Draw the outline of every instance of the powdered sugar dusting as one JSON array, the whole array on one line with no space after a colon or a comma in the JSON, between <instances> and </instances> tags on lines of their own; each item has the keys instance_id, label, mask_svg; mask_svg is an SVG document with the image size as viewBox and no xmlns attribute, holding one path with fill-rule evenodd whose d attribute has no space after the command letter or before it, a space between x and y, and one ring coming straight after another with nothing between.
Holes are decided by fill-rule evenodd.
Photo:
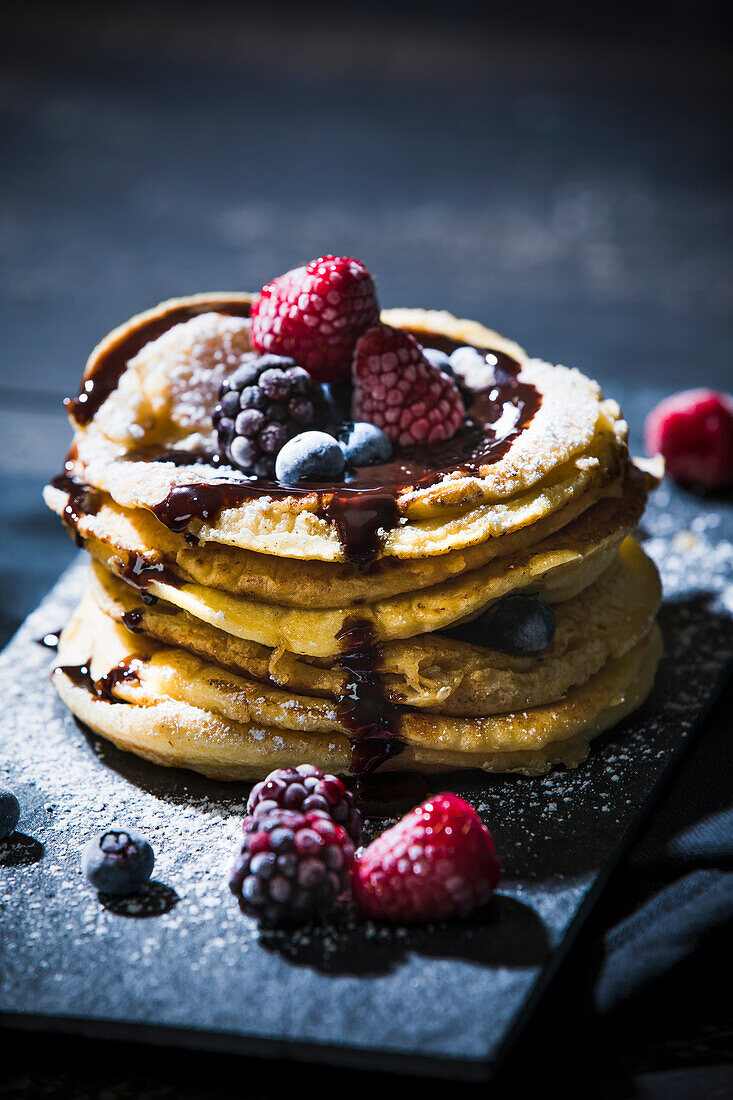
<instances>
[{"instance_id":1,"label":"powdered sugar dusting","mask_svg":"<svg viewBox=\"0 0 733 1100\"><path fill-rule=\"evenodd\" d=\"M246 786L217 784L184 772L154 767L83 731L64 709L47 680L48 653L32 641L61 625L83 586L83 565L73 566L0 660L3 701L0 779L9 781L22 800L21 836L0 846L0 907L14 943L0 979L0 1003L5 1010L94 1017L137 1020L214 1032L314 1042L341 1041L393 1050L418 1049L416 1020L408 1014L441 995L440 1035L430 1041L450 1057L455 1036L465 1032L465 1004L492 1004L492 1029L478 1011L471 1034L488 1047L500 1016L509 1023L662 771L684 743L695 720L733 656L733 523L718 506L664 487L651 501L641 537L660 568L667 596L661 617L666 649L654 695L638 713L599 740L585 765L537 778L466 773L434 779L433 789L453 789L474 803L492 830L506 877L487 911L464 923L406 928L352 919L318 929L263 934L240 913L224 882L245 813ZM151 892L123 904L100 899L81 880L79 851L90 834L113 823L137 825L155 846L156 864ZM371 821L366 840L383 826ZM256 985L257 999L243 995ZM450 982L456 997L443 996ZM358 1019L348 1006L360 1004Z\"/></svg>"},{"instance_id":2,"label":"powdered sugar dusting","mask_svg":"<svg viewBox=\"0 0 733 1100\"><path fill-rule=\"evenodd\" d=\"M212 435L211 415L223 379L237 368L250 350L249 320L210 312L173 326L159 337L145 345L130 362L117 388L109 397L95 417L95 426L111 439L123 443L140 445L185 442L192 446L208 441Z\"/></svg>"}]
</instances>

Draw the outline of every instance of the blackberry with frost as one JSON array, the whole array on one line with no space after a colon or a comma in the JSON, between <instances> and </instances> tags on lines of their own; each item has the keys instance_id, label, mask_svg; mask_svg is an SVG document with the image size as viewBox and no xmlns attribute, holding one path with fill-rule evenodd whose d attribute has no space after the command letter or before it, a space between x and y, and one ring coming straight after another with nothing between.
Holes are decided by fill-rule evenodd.
<instances>
[{"instance_id":1,"label":"blackberry with frost","mask_svg":"<svg viewBox=\"0 0 733 1100\"><path fill-rule=\"evenodd\" d=\"M327 813L334 822L344 827L356 846L361 842L362 820L353 795L338 777L324 773L314 765L303 764L296 767L284 767L273 771L262 781L253 787L247 803L247 814L263 813L278 808L303 812L320 811Z\"/></svg>"},{"instance_id":2,"label":"blackberry with frost","mask_svg":"<svg viewBox=\"0 0 733 1100\"><path fill-rule=\"evenodd\" d=\"M257 812L244 820L242 844L230 874L229 887L238 898L241 910L268 927L291 924L303 924L325 919L335 912L343 895L349 890L354 856L354 846L345 829L321 811L301 812L277 808Z\"/></svg>"},{"instance_id":3,"label":"blackberry with frost","mask_svg":"<svg viewBox=\"0 0 733 1100\"><path fill-rule=\"evenodd\" d=\"M218 402L213 411L213 424L217 434L220 452L230 464L248 474L263 478L273 478L275 474L275 459L285 443L298 434L321 424L325 418L326 405L321 386L291 358L270 354L259 355L252 353L241 366L223 381Z\"/></svg>"}]
</instances>

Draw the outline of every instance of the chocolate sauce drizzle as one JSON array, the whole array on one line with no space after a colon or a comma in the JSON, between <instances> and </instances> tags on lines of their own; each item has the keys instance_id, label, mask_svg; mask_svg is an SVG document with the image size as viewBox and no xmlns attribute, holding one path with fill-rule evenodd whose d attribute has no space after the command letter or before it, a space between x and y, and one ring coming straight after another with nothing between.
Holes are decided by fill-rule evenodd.
<instances>
[{"instance_id":1,"label":"chocolate sauce drizzle","mask_svg":"<svg viewBox=\"0 0 733 1100\"><path fill-rule=\"evenodd\" d=\"M90 670L91 664L91 659L80 665L72 665L56 666L52 674L62 673L70 679L75 686L83 688L96 697L115 704L125 703L113 695L113 688L121 682L137 680L140 661L135 658L126 658L113 668L102 678L96 681L92 679Z\"/></svg>"},{"instance_id":2,"label":"chocolate sauce drizzle","mask_svg":"<svg viewBox=\"0 0 733 1100\"><path fill-rule=\"evenodd\" d=\"M150 562L143 555L131 550L127 552L127 559L119 570L119 574L127 583L141 591L144 602L153 604L157 598L143 591L151 582L155 580L174 586L180 586L180 579L161 562Z\"/></svg>"},{"instance_id":3,"label":"chocolate sauce drizzle","mask_svg":"<svg viewBox=\"0 0 733 1100\"><path fill-rule=\"evenodd\" d=\"M98 507L98 494L94 489L79 479L65 471L51 479L50 485L55 488L67 494L67 502L63 508L62 519L72 529L76 543L81 547L84 541L78 530L78 525L83 515L94 515ZM70 465L71 460L67 459L66 468Z\"/></svg>"},{"instance_id":4,"label":"chocolate sauce drizzle","mask_svg":"<svg viewBox=\"0 0 733 1100\"><path fill-rule=\"evenodd\" d=\"M346 675L346 686L338 699L338 712L340 720L350 730L351 754L351 773L358 777L367 776L388 759L403 751L404 743L399 735L399 712L386 697L379 668L380 651L372 624L356 617L348 618L338 636L342 651L337 662Z\"/></svg>"},{"instance_id":5,"label":"chocolate sauce drizzle","mask_svg":"<svg viewBox=\"0 0 733 1100\"><path fill-rule=\"evenodd\" d=\"M533 385L519 380L520 365L507 354L480 349L491 359L495 382L483 392L463 391L468 415L464 426L452 439L442 443L400 448L391 462L354 471L341 483L290 487L274 481L246 477L173 487L167 497L151 509L161 523L177 532L184 532L192 522L215 523L220 513L261 497L317 496L317 514L335 525L346 560L359 570L368 569L381 553L385 536L398 525L400 517L398 501L404 490L433 487L450 475L477 475L483 467L498 462L536 414L542 398ZM146 452L147 460L174 461L177 466L211 460L211 454L179 451ZM437 334L421 334L425 345L449 350L459 344Z\"/></svg>"},{"instance_id":6,"label":"chocolate sauce drizzle","mask_svg":"<svg viewBox=\"0 0 733 1100\"><path fill-rule=\"evenodd\" d=\"M250 304L245 302L224 301L220 304L215 301L172 307L163 315L142 322L121 336L98 357L93 369L83 381L77 397L65 399L64 405L80 426L88 424L106 399L116 388L128 364L148 342L156 339L175 325L189 320L203 313L216 312L231 316L250 317Z\"/></svg>"},{"instance_id":7,"label":"chocolate sauce drizzle","mask_svg":"<svg viewBox=\"0 0 733 1100\"><path fill-rule=\"evenodd\" d=\"M133 608L123 613L122 618L122 622L129 631L133 633L138 633L142 632L142 611L138 608Z\"/></svg>"}]
</instances>

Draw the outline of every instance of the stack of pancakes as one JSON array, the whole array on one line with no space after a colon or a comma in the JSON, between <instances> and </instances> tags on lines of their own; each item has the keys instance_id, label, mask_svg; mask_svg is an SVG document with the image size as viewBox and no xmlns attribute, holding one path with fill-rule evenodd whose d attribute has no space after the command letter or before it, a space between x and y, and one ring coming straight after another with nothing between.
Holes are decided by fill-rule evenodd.
<instances>
[{"instance_id":1,"label":"stack of pancakes","mask_svg":"<svg viewBox=\"0 0 733 1100\"><path fill-rule=\"evenodd\" d=\"M102 341L87 364L79 398L69 404L76 435L64 472L46 488L45 498L93 558L86 593L61 637L54 682L63 700L82 721L115 744L161 764L183 766L220 779L258 779L275 767L307 761L329 771L479 768L537 774L556 764L575 766L587 755L589 740L637 708L650 689L661 650L655 619L661 595L656 569L632 537L652 479L629 459L621 410L580 372L530 359L519 346L472 322L420 310L384 311L385 323L410 330L425 347L480 349L486 376L465 380L476 399L476 415L452 447L405 454L338 485L290 487L247 479L216 456L210 415L222 380L250 350L247 294L176 299L133 319ZM513 655L493 647L473 623L496 601L515 593L537 594L552 607L557 625L552 643L538 655Z\"/></svg>"}]
</instances>

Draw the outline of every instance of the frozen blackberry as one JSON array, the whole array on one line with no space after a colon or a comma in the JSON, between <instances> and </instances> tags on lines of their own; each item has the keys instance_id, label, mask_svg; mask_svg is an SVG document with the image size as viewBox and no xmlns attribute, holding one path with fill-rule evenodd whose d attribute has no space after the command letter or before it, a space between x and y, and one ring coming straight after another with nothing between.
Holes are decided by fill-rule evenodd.
<instances>
[{"instance_id":1,"label":"frozen blackberry","mask_svg":"<svg viewBox=\"0 0 733 1100\"><path fill-rule=\"evenodd\" d=\"M313 765L303 764L296 767L284 767L271 772L265 779L253 787L247 805L248 814L267 812L279 808L304 812L317 810L327 813L334 822L344 827L356 846L361 842L362 820L353 795L336 776L324 773Z\"/></svg>"},{"instance_id":2,"label":"frozen blackberry","mask_svg":"<svg viewBox=\"0 0 733 1100\"><path fill-rule=\"evenodd\" d=\"M292 359L272 354L259 355L252 353L221 385L219 400L213 411L213 424L217 433L220 451L227 461L247 474L265 478L275 478L275 458L285 443L296 435L323 422L325 414L325 402L321 386Z\"/></svg>"},{"instance_id":3,"label":"frozen blackberry","mask_svg":"<svg viewBox=\"0 0 733 1100\"><path fill-rule=\"evenodd\" d=\"M287 924L301 924L324 919L336 910L339 900L349 888L355 848L343 827L333 822L326 813L315 811L305 813L277 808L268 811L260 810L245 820L242 844L230 874L229 887L238 898L242 910L269 927Z\"/></svg>"}]
</instances>

